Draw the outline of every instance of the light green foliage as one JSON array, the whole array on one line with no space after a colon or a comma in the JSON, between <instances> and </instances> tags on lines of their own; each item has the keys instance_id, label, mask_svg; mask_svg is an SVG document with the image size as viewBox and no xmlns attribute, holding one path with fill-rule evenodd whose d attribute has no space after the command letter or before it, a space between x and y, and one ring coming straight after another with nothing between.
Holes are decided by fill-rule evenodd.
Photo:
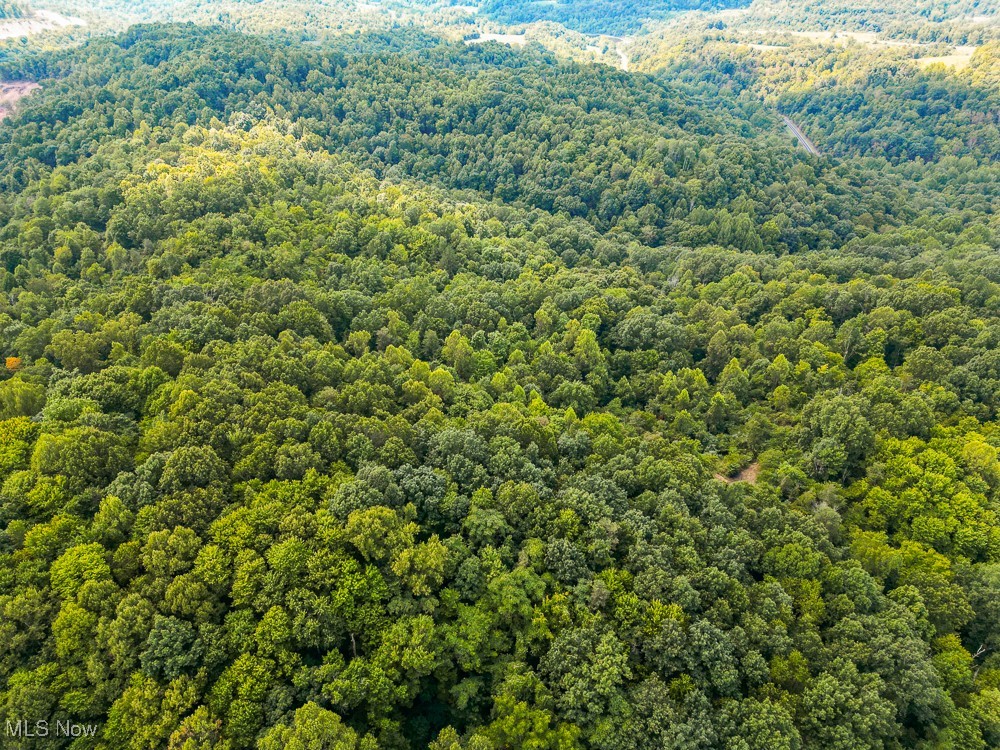
<instances>
[{"instance_id":1,"label":"light green foliage","mask_svg":"<svg viewBox=\"0 0 1000 750\"><path fill-rule=\"evenodd\" d=\"M359 743L356 733L343 725L341 718L334 713L323 709L314 703L309 703L296 710L292 726L278 725L268 731L258 744L258 750L355 750L360 747L368 747L369 743Z\"/></svg>"}]
</instances>

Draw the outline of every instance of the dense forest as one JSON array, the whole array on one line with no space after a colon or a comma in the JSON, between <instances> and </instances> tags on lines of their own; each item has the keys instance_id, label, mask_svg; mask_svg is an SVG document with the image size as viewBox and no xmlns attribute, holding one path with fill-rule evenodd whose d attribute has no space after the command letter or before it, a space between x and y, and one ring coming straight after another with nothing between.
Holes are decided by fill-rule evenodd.
<instances>
[{"instance_id":1,"label":"dense forest","mask_svg":"<svg viewBox=\"0 0 1000 750\"><path fill-rule=\"evenodd\" d=\"M187 24L150 24L54 50L15 45L0 51L0 80L41 83L0 128L0 727L24 719L95 724L92 738L4 736L3 748L137 749L536 750L991 750L1000 742L1000 179L996 48L984 46L968 71L879 66L884 58L811 47L796 66L720 40L648 57L649 74L568 60L540 46L460 45L412 27L311 44ZM814 157L790 142L778 113L800 119L824 150Z\"/></svg>"},{"instance_id":2,"label":"dense forest","mask_svg":"<svg viewBox=\"0 0 1000 750\"><path fill-rule=\"evenodd\" d=\"M971 78L957 80L944 68L899 76L876 67L861 80L821 93L810 91L786 96L780 108L799 118L820 139L833 145L839 154L884 156L897 164L920 159L932 163L945 155L970 154L985 164L997 162L1000 156L1000 112L997 108L997 90L976 85ZM982 48L972 59L973 72L979 67L995 69L999 45L995 43L989 48Z\"/></svg>"},{"instance_id":3,"label":"dense forest","mask_svg":"<svg viewBox=\"0 0 1000 750\"><path fill-rule=\"evenodd\" d=\"M746 106L767 102L799 121L824 150L840 156L878 157L898 166L915 162L934 163L952 155L972 159L980 166L991 167L1000 157L1000 110L996 107L1000 91L1000 42L990 42L974 50L961 74L942 65L923 65L911 48L892 48L891 52L875 51L856 44L845 47L816 45L805 47L775 45L762 51L747 43L705 34L666 54L654 42L646 45L643 64L663 81L733 98Z\"/></svg>"}]
</instances>

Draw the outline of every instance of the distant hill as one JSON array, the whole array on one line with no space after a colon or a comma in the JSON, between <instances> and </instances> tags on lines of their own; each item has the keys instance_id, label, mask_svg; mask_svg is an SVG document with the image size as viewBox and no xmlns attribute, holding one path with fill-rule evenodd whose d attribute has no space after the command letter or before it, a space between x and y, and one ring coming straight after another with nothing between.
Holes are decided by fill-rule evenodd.
<instances>
[{"instance_id":1,"label":"distant hill","mask_svg":"<svg viewBox=\"0 0 1000 750\"><path fill-rule=\"evenodd\" d=\"M723 0L716 2L707 0L486 0L481 7L483 12L500 22L511 24L529 23L537 21L551 21L560 23L571 29L591 34L610 34L619 35L633 33L647 20L663 18L676 11L705 10L744 7L749 5L749 0Z\"/></svg>"}]
</instances>

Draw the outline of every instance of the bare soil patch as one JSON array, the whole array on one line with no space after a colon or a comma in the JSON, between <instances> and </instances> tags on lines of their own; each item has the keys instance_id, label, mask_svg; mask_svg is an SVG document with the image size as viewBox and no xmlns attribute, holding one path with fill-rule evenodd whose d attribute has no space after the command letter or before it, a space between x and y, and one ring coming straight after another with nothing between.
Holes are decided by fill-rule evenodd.
<instances>
[{"instance_id":1,"label":"bare soil patch","mask_svg":"<svg viewBox=\"0 0 1000 750\"><path fill-rule=\"evenodd\" d=\"M741 471L736 475L732 477L727 477L720 474L715 474L714 477L718 480L727 484L731 484L739 482L745 482L751 484L756 484L760 471L760 463L754 462Z\"/></svg>"},{"instance_id":2,"label":"bare soil patch","mask_svg":"<svg viewBox=\"0 0 1000 750\"><path fill-rule=\"evenodd\" d=\"M0 122L13 112L14 107L19 100L36 90L41 89L39 85L33 82L27 81L16 81L12 82L0 82Z\"/></svg>"},{"instance_id":3,"label":"bare soil patch","mask_svg":"<svg viewBox=\"0 0 1000 750\"><path fill-rule=\"evenodd\" d=\"M0 39L23 37L46 31L73 26L84 26L86 22L79 18L63 15L49 10L36 10L28 17L8 20L0 23Z\"/></svg>"},{"instance_id":4,"label":"bare soil patch","mask_svg":"<svg viewBox=\"0 0 1000 750\"><path fill-rule=\"evenodd\" d=\"M977 48L974 46L960 46L955 47L951 55L941 56L933 56L921 58L917 61L921 67L925 67L936 64L941 64L958 69L962 69L968 66Z\"/></svg>"}]
</instances>

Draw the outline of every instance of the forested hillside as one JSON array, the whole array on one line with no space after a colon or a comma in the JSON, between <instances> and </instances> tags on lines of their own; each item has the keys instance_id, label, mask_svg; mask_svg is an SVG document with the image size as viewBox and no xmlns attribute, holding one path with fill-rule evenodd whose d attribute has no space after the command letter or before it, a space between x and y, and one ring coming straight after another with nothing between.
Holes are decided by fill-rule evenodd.
<instances>
[{"instance_id":1,"label":"forested hillside","mask_svg":"<svg viewBox=\"0 0 1000 750\"><path fill-rule=\"evenodd\" d=\"M747 6L750 0L552 0L548 2L538 2L534 0L485 0L481 8L488 16L504 23L521 24L539 21L551 21L560 23L571 29L593 34L625 34L637 31L644 22L670 16L672 12Z\"/></svg>"},{"instance_id":2,"label":"forested hillside","mask_svg":"<svg viewBox=\"0 0 1000 750\"><path fill-rule=\"evenodd\" d=\"M996 106L1000 93L1000 42L991 42L976 49L960 73L943 65L925 65L912 48L892 48L890 53L853 44L847 47L815 45L759 48L747 43L704 34L679 48L659 56L653 43L643 65L654 70L657 77L673 86L682 83L699 91L717 91L719 96L735 98L746 106L765 101L798 120L825 152L840 156L877 157L895 165L938 162L951 155L972 158L977 165L990 166L1000 157L1000 111ZM941 46L933 51L943 53L950 48Z\"/></svg>"},{"instance_id":3,"label":"forested hillside","mask_svg":"<svg viewBox=\"0 0 1000 750\"><path fill-rule=\"evenodd\" d=\"M748 13L740 19L741 23L789 29L800 29L804 28L837 32L875 32L894 39L911 39L924 42L938 41L969 42L969 36L990 35L995 39L999 9L993 0L880 0L876 3L859 3L852 0L823 0L819 3L808 0L756 0L749 4Z\"/></svg>"},{"instance_id":4,"label":"forested hillside","mask_svg":"<svg viewBox=\"0 0 1000 750\"><path fill-rule=\"evenodd\" d=\"M899 119L860 77L855 100L782 86L792 71L728 65L720 46L641 75L566 60L545 49L447 43L418 28L313 45L189 25L152 24L56 51L8 50L0 60L0 79L41 83L0 126L0 717L96 724L94 738L4 736L3 748L447 750L711 748L721 750L987 750L1000 746L1000 168L997 164L995 51L982 54L968 80L938 70L887 79L884 96L913 102ZM773 103L819 132L820 112L843 112L823 139L834 147L818 158L790 144ZM848 118L872 122L867 140L846 135Z\"/></svg>"}]
</instances>

